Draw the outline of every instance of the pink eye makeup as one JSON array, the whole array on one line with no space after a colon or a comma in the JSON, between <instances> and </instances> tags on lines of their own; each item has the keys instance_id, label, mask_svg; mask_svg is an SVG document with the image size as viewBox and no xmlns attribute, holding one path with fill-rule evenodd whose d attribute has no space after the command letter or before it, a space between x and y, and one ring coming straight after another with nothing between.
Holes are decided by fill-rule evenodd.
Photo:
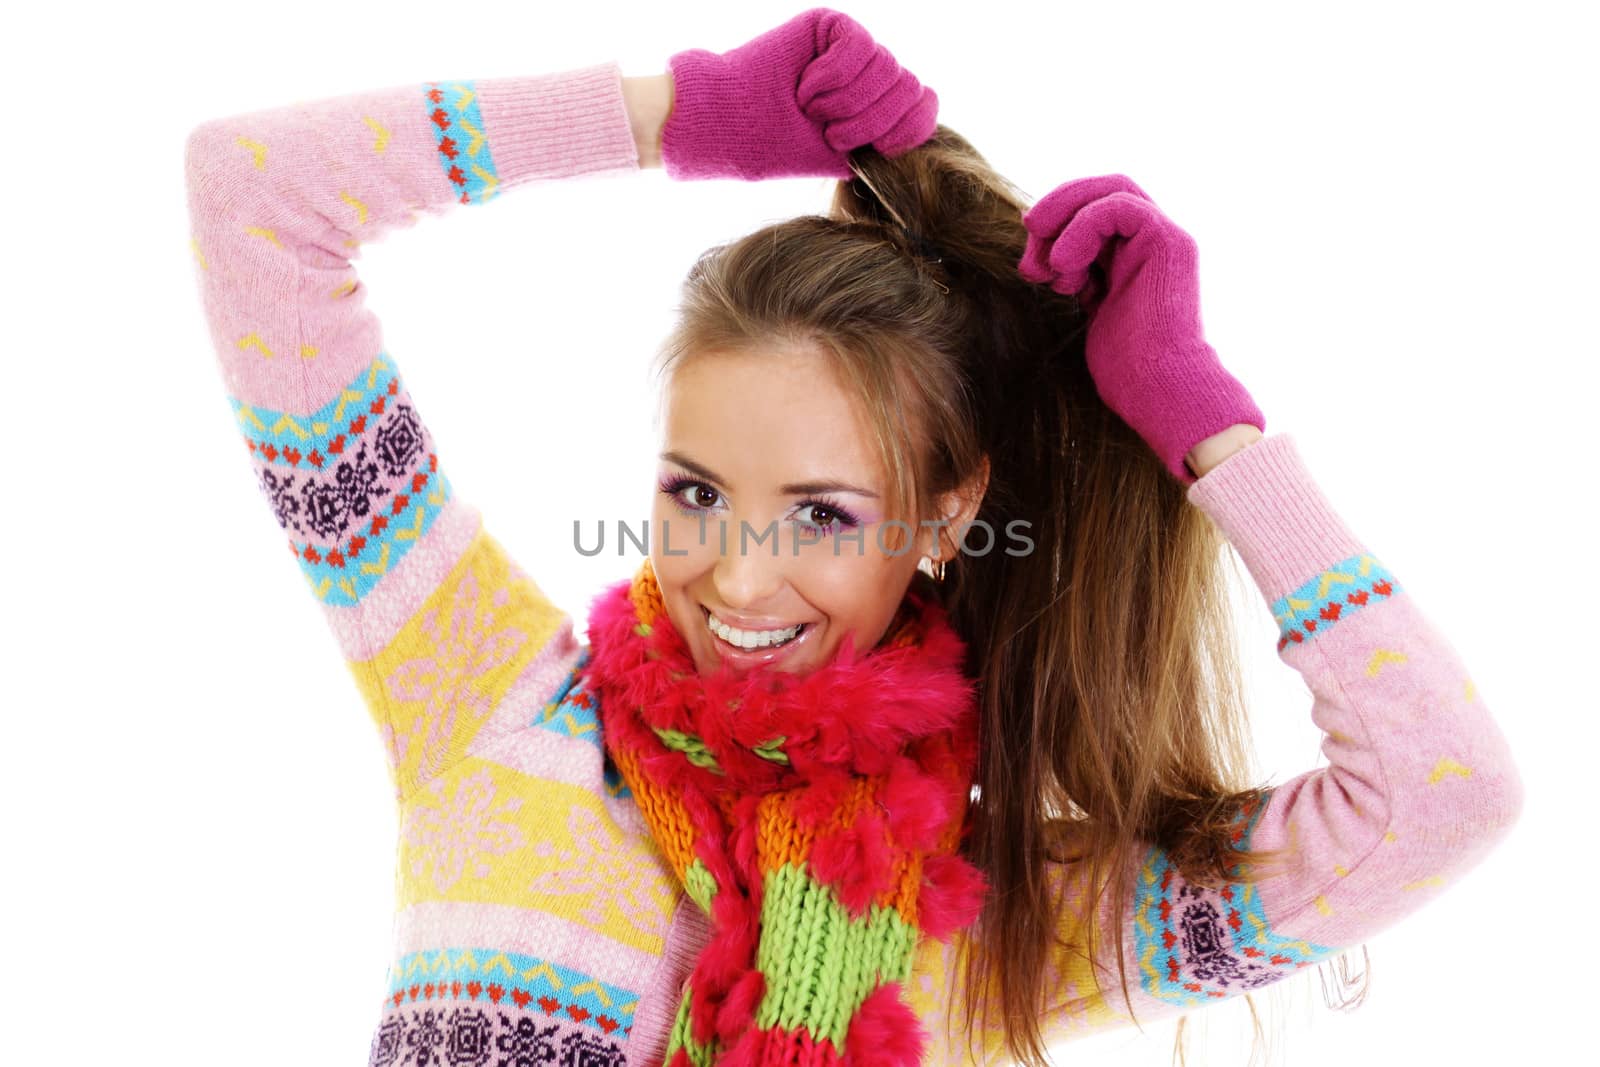
<instances>
[{"instance_id":1,"label":"pink eye makeup","mask_svg":"<svg viewBox=\"0 0 1600 1067\"><path fill-rule=\"evenodd\" d=\"M714 509L722 497L720 492L703 480L675 474L662 478L659 483L659 491L668 497L681 514L698 515ZM854 528L860 525L860 519L851 511L833 499L819 496L805 498L795 507L796 514L811 513L810 521L797 519L800 525L824 537L836 529Z\"/></svg>"}]
</instances>

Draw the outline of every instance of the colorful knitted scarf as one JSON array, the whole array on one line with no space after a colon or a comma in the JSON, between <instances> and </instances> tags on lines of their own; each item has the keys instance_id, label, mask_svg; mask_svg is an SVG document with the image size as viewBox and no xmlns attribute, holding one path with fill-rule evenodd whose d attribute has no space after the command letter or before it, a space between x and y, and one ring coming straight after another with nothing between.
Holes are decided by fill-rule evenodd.
<instances>
[{"instance_id":1,"label":"colorful knitted scarf","mask_svg":"<svg viewBox=\"0 0 1600 1067\"><path fill-rule=\"evenodd\" d=\"M648 559L633 579L617 583L596 599L590 621L587 684L599 697L604 743L687 893L708 915L711 934L685 985L667 1048L666 1067L829 1065L896 1067L920 1063L928 1034L901 996L921 936L943 940L978 917L986 886L980 871L958 855L978 748L973 686L961 671L964 645L921 575L909 591L882 642L862 655L846 643L829 663L803 676L767 668L702 676L665 610Z\"/></svg>"}]
</instances>

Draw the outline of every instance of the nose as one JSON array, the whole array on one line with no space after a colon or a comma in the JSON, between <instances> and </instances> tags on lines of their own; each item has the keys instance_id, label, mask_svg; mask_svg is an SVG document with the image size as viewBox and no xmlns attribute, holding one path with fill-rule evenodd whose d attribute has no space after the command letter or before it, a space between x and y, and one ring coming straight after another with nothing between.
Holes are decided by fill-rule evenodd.
<instances>
[{"instance_id":1,"label":"nose","mask_svg":"<svg viewBox=\"0 0 1600 1067\"><path fill-rule=\"evenodd\" d=\"M713 576L717 594L721 601L733 609L748 610L771 602L782 589L785 579L782 541L771 532L746 528L742 538L740 524L731 521L727 526L726 551L720 549ZM762 534L766 535L764 541L757 540Z\"/></svg>"}]
</instances>

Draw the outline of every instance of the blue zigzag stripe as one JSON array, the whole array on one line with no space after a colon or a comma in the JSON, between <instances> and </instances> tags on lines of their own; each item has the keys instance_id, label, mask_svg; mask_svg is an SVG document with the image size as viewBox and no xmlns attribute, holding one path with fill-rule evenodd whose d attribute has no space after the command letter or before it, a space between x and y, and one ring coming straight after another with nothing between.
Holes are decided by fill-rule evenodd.
<instances>
[{"instance_id":1,"label":"blue zigzag stripe","mask_svg":"<svg viewBox=\"0 0 1600 1067\"><path fill-rule=\"evenodd\" d=\"M308 416L298 416L244 404L235 397L228 397L244 437L258 446L270 445L280 452L292 448L308 456L314 452L329 458L335 454L330 447L341 436L351 445L349 423L357 417L366 413L369 423L377 419L371 413L371 406L380 397L405 392L403 383L390 386L400 378L393 361L386 353L380 352L336 397Z\"/></svg>"},{"instance_id":2,"label":"blue zigzag stripe","mask_svg":"<svg viewBox=\"0 0 1600 1067\"><path fill-rule=\"evenodd\" d=\"M1300 642L1325 633L1350 615L1400 592L1401 588L1394 576L1371 554L1359 554L1334 564L1269 606L1280 631L1279 649L1291 641Z\"/></svg>"},{"instance_id":3,"label":"blue zigzag stripe","mask_svg":"<svg viewBox=\"0 0 1600 1067\"><path fill-rule=\"evenodd\" d=\"M547 729L566 737L580 737L604 751L600 716L600 693L587 689L580 676L592 657L592 649L586 646L550 700L541 707L530 725ZM603 766L604 781L611 795L620 799L634 795L607 754Z\"/></svg>"},{"instance_id":4,"label":"blue zigzag stripe","mask_svg":"<svg viewBox=\"0 0 1600 1067\"><path fill-rule=\"evenodd\" d=\"M475 83L469 80L424 83L424 99L439 161L460 202L467 204L484 204L496 194L499 180L488 142L486 127L478 104Z\"/></svg>"},{"instance_id":5,"label":"blue zigzag stripe","mask_svg":"<svg viewBox=\"0 0 1600 1067\"><path fill-rule=\"evenodd\" d=\"M389 968L388 992L391 998L397 993L409 994L410 987L432 983L436 988L453 982L497 984L507 989L500 1003L514 1005L510 989L518 989L538 997L542 995L559 998L563 1015L574 1018L566 1009L571 1005L585 1009L588 1014L581 1022L597 1031L606 1032L597 1019L601 1014L621 1024L613 1033L630 1026L640 993L598 981L592 976L535 956L489 948L448 948L416 952L401 956ZM487 1004L493 1002L486 991L475 998ZM463 988L460 999L467 999L467 991ZM537 998L529 1007L538 1010Z\"/></svg>"},{"instance_id":6,"label":"blue zigzag stripe","mask_svg":"<svg viewBox=\"0 0 1600 1067\"><path fill-rule=\"evenodd\" d=\"M410 398L390 357L381 352L340 394L310 415L300 416L249 405L229 396L241 433L253 445L266 476L306 480L290 493L300 511L291 519L279 514L281 524L310 522L307 511L329 510L321 517L330 525L343 525L335 545L290 539L296 558L315 595L327 605L353 607L427 534L454 493L448 477L430 465L431 441L424 426L400 398ZM420 494L403 491L409 500L397 515L392 509L396 494L368 486L343 488L326 475L368 447L403 468L429 476ZM350 540L357 535L365 541L358 553L349 558ZM370 533L374 514L386 519L382 531ZM355 420L364 420L360 431L350 429ZM374 409L381 397L384 402L381 416Z\"/></svg>"}]
</instances>

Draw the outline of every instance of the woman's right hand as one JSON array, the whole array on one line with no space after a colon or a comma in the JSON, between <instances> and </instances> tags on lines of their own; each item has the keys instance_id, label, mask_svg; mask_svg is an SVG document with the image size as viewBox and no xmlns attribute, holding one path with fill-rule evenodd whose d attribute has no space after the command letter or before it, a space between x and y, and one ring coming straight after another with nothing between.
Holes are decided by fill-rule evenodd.
<instances>
[{"instance_id":1,"label":"woman's right hand","mask_svg":"<svg viewBox=\"0 0 1600 1067\"><path fill-rule=\"evenodd\" d=\"M897 156L926 141L937 127L937 94L923 85L848 15L817 7L725 54L697 49L679 53L668 62L674 81L672 111L662 131L662 161L673 179L733 178L748 180L806 176L851 178L848 153L868 143L886 156Z\"/></svg>"}]
</instances>

